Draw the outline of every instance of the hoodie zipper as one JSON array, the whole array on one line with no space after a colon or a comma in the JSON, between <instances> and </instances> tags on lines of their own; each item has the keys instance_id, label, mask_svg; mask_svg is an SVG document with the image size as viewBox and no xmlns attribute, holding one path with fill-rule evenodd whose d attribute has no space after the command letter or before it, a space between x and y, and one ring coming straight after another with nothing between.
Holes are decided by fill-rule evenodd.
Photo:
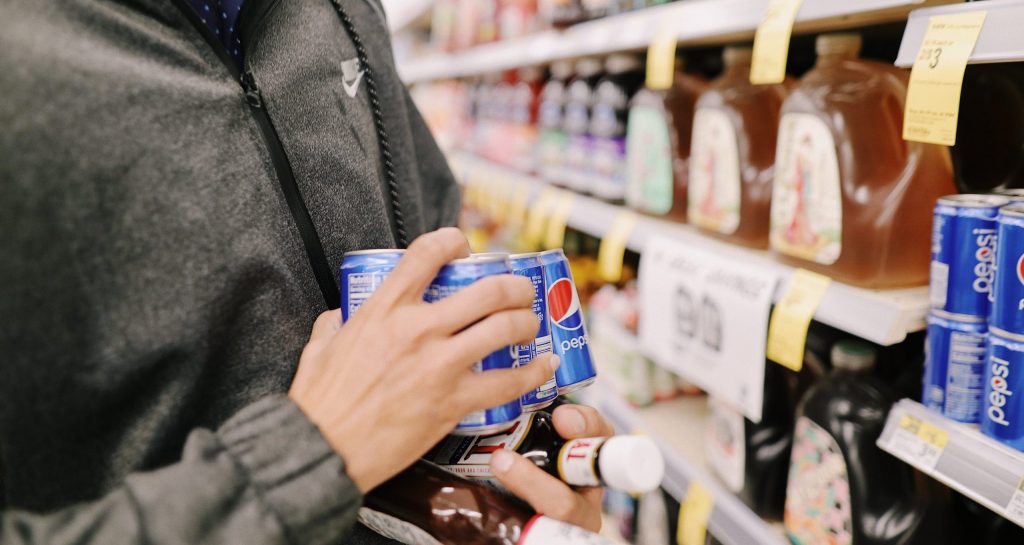
<instances>
[{"instance_id":1,"label":"hoodie zipper","mask_svg":"<svg viewBox=\"0 0 1024 545\"><path fill-rule=\"evenodd\" d=\"M250 69L240 69L222 44L199 18L185 0L175 0L178 6L216 52L231 74L235 76L240 85L250 112L260 128L282 191L294 223L299 232L313 273L328 309L339 308L340 294L320 239L298 186L291 166L279 136L266 109L260 90Z\"/></svg>"}]
</instances>

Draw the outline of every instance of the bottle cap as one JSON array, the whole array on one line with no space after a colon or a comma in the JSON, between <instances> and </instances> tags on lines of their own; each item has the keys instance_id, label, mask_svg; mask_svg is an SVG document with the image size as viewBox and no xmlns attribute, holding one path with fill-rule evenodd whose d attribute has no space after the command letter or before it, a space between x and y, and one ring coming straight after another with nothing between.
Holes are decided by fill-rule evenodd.
<instances>
[{"instance_id":1,"label":"bottle cap","mask_svg":"<svg viewBox=\"0 0 1024 545\"><path fill-rule=\"evenodd\" d=\"M605 62L605 69L608 74L619 74L631 71L636 71L642 69L642 64L640 59L637 55L625 54L613 54L608 56Z\"/></svg>"},{"instance_id":2,"label":"bottle cap","mask_svg":"<svg viewBox=\"0 0 1024 545\"><path fill-rule=\"evenodd\" d=\"M600 72L602 67L600 60L593 57L586 57L576 61L575 67L575 71L577 75L584 78L588 78Z\"/></svg>"},{"instance_id":3,"label":"bottle cap","mask_svg":"<svg viewBox=\"0 0 1024 545\"><path fill-rule=\"evenodd\" d=\"M550 72L553 79L564 80L568 79L572 74L573 70L573 66L571 62L567 60L560 60L551 64L550 68Z\"/></svg>"},{"instance_id":4,"label":"bottle cap","mask_svg":"<svg viewBox=\"0 0 1024 545\"><path fill-rule=\"evenodd\" d=\"M653 490L659 486L664 476L665 465L661 452L651 438L640 436L616 436L607 439L601 447L598 461L601 476L606 485L612 489L634 493L643 493Z\"/></svg>"},{"instance_id":5,"label":"bottle cap","mask_svg":"<svg viewBox=\"0 0 1024 545\"><path fill-rule=\"evenodd\" d=\"M752 47L746 46L731 45L726 47L723 52L723 59L726 66L732 66L746 64L750 64L752 57Z\"/></svg>"},{"instance_id":6,"label":"bottle cap","mask_svg":"<svg viewBox=\"0 0 1024 545\"><path fill-rule=\"evenodd\" d=\"M876 353L873 347L867 342L851 339L846 339L836 343L832 348L831 353L832 364L835 369L858 372L868 370L874 367L876 360Z\"/></svg>"},{"instance_id":7,"label":"bottle cap","mask_svg":"<svg viewBox=\"0 0 1024 545\"><path fill-rule=\"evenodd\" d=\"M819 35L816 40L815 50L817 55L841 55L854 57L858 56L861 48L862 40L861 35L856 33L833 33Z\"/></svg>"}]
</instances>

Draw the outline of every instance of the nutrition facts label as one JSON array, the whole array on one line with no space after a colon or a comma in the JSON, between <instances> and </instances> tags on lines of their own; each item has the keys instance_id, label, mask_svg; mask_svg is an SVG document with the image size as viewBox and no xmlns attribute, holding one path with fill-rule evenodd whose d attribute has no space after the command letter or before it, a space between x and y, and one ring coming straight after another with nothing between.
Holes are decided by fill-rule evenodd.
<instances>
[{"instance_id":1,"label":"nutrition facts label","mask_svg":"<svg viewBox=\"0 0 1024 545\"><path fill-rule=\"evenodd\" d=\"M366 272L362 273L353 273L348 275L347 280L348 306L347 310L348 316L351 316L374 292L383 282L389 273L385 272Z\"/></svg>"},{"instance_id":2,"label":"nutrition facts label","mask_svg":"<svg viewBox=\"0 0 1024 545\"><path fill-rule=\"evenodd\" d=\"M974 333L951 332L947 378L945 416L965 422L977 421L984 390L984 380L985 349L984 336Z\"/></svg>"}]
</instances>

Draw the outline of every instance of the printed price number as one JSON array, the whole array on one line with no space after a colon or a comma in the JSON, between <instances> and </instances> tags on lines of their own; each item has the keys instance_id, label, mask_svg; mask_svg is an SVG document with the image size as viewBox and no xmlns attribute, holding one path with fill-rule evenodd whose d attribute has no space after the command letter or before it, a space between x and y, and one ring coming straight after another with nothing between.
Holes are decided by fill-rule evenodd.
<instances>
[{"instance_id":1,"label":"printed price number","mask_svg":"<svg viewBox=\"0 0 1024 545\"><path fill-rule=\"evenodd\" d=\"M933 470L948 443L948 432L921 419L911 415L903 414L900 419L899 426L890 441L890 446L897 451L910 462L922 469Z\"/></svg>"},{"instance_id":2,"label":"printed price number","mask_svg":"<svg viewBox=\"0 0 1024 545\"><path fill-rule=\"evenodd\" d=\"M942 54L943 48L941 47L922 47L918 56L918 62L919 62L928 67L933 69L937 67Z\"/></svg>"}]
</instances>

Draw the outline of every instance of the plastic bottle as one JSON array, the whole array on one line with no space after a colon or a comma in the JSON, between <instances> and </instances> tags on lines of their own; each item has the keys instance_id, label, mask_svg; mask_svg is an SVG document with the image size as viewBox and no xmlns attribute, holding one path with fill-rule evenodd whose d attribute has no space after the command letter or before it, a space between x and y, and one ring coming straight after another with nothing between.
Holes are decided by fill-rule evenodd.
<instances>
[{"instance_id":1,"label":"plastic bottle","mask_svg":"<svg viewBox=\"0 0 1024 545\"><path fill-rule=\"evenodd\" d=\"M555 28L565 28L569 26L586 20L585 10L581 0L549 0L549 5L543 6L542 10L545 14L551 25Z\"/></svg>"},{"instance_id":2,"label":"plastic bottle","mask_svg":"<svg viewBox=\"0 0 1024 545\"><path fill-rule=\"evenodd\" d=\"M697 102L693 128L688 186L688 220L704 231L750 247L767 248L775 146L779 117L779 110L787 92L786 84L754 85L748 82L752 52L750 47L729 46L724 51L725 72L714 80Z\"/></svg>"},{"instance_id":3,"label":"plastic bottle","mask_svg":"<svg viewBox=\"0 0 1024 545\"><path fill-rule=\"evenodd\" d=\"M589 131L592 96L595 86L600 77L602 64L597 58L589 57L578 60L575 65L575 75L567 86L565 106L563 112L563 128L568 138L563 171L552 181L582 192L589 182L588 172L589 168L591 148Z\"/></svg>"},{"instance_id":4,"label":"plastic bottle","mask_svg":"<svg viewBox=\"0 0 1024 545\"><path fill-rule=\"evenodd\" d=\"M537 514L523 502L483 484L460 477L422 460L368 493L358 517L363 524L385 536L403 543L425 545L614 545L611 541L574 526Z\"/></svg>"},{"instance_id":5,"label":"plastic bottle","mask_svg":"<svg viewBox=\"0 0 1024 545\"><path fill-rule=\"evenodd\" d=\"M866 342L849 339L836 343L832 350L832 373L809 390L799 404L785 501L785 528L794 545L904 545L942 542L941 512L930 504L929 495L917 492L924 487L923 481L916 483L912 468L878 448L875 443L884 427L889 408L896 399L886 384L872 375L876 359L875 349Z\"/></svg>"},{"instance_id":6,"label":"plastic bottle","mask_svg":"<svg viewBox=\"0 0 1024 545\"><path fill-rule=\"evenodd\" d=\"M509 118L511 133L505 143L510 149L511 166L523 172L532 173L538 171L533 151L536 147L537 137L537 120L542 87L541 80L542 73L540 67L526 67L519 70L517 74L517 80L512 88Z\"/></svg>"},{"instance_id":7,"label":"plastic bottle","mask_svg":"<svg viewBox=\"0 0 1024 545\"><path fill-rule=\"evenodd\" d=\"M563 114L568 95L567 83L572 75L573 69L572 63L568 61L557 61L550 66L550 77L541 90L537 116L538 137L535 154L538 173L543 177L553 181L559 179L565 164L565 156L568 146L568 140L563 124Z\"/></svg>"},{"instance_id":8,"label":"plastic bottle","mask_svg":"<svg viewBox=\"0 0 1024 545\"><path fill-rule=\"evenodd\" d=\"M966 68L960 99L956 143L950 150L957 187L963 193L984 193L1000 189L1024 187L1024 66L1019 63L999 63L994 64L971 65Z\"/></svg>"},{"instance_id":9,"label":"plastic bottle","mask_svg":"<svg viewBox=\"0 0 1024 545\"><path fill-rule=\"evenodd\" d=\"M902 123L908 73L881 63L858 59L861 40L858 34L819 35L816 45L818 64L801 79L783 105L779 131L771 221L771 245L784 261L832 276L839 280L867 287L893 287L923 284L928 281L932 209L935 199L954 191L948 152L939 146L902 140Z\"/></svg>"},{"instance_id":10,"label":"plastic bottle","mask_svg":"<svg viewBox=\"0 0 1024 545\"><path fill-rule=\"evenodd\" d=\"M612 202L623 202L626 192L626 129L629 103L631 98L642 85L644 77L643 64L638 56L627 54L612 54L605 61L605 74L595 86L592 98L589 130L591 152L588 163L590 175L588 191L597 197Z\"/></svg>"},{"instance_id":11,"label":"plastic bottle","mask_svg":"<svg viewBox=\"0 0 1024 545\"><path fill-rule=\"evenodd\" d=\"M631 100L627 133L627 203L632 207L652 215L665 215L677 221L686 222L687 190L693 121L697 99L708 85L703 78L683 73L683 59L678 57L672 85L667 89L654 89L645 87L638 91Z\"/></svg>"}]
</instances>

